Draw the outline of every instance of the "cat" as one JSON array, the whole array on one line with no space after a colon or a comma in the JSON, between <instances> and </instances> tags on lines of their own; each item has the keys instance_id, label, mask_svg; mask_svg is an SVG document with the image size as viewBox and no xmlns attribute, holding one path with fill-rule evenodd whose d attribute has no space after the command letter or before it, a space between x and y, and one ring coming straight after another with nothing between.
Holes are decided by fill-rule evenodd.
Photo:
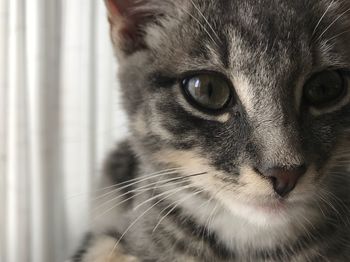
<instances>
[{"instance_id":1,"label":"cat","mask_svg":"<svg viewBox=\"0 0 350 262\"><path fill-rule=\"evenodd\" d=\"M119 65L119 77L125 110L129 119L130 136L117 146L106 162L102 187L95 199L93 226L82 247L73 258L73 262L190 261L218 262L231 261L295 261L350 261L350 232L349 221L350 175L348 167L350 154L350 0L106 0L113 45Z\"/></svg>"}]
</instances>

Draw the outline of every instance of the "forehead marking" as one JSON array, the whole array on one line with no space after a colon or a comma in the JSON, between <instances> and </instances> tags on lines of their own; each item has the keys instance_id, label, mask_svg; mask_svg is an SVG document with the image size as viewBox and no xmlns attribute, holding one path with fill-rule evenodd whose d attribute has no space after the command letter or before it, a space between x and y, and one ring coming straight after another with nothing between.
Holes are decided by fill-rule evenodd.
<instances>
[{"instance_id":1,"label":"forehead marking","mask_svg":"<svg viewBox=\"0 0 350 262\"><path fill-rule=\"evenodd\" d=\"M234 77L233 80L233 84L236 92L248 115L252 117L254 106L254 96L253 91L249 82L249 80L242 76L238 76L240 77Z\"/></svg>"}]
</instances>

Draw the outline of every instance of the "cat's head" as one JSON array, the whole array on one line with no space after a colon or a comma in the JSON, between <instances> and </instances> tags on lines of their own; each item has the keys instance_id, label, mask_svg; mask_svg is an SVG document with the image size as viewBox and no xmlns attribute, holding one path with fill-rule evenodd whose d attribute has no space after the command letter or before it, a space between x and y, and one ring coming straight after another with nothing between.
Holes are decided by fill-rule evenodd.
<instances>
[{"instance_id":1,"label":"cat's head","mask_svg":"<svg viewBox=\"0 0 350 262\"><path fill-rule=\"evenodd\" d=\"M349 146L350 110L350 6L349 0L302 0L298 1L282 0L215 0L108 0L111 34L116 53L119 59L121 87L135 145L142 158L153 165L160 167L182 167L184 174L207 173L190 179L192 184L218 199L225 206L232 211L257 223L269 223L271 215L292 213L314 207L315 203L329 200L333 197L342 197L338 193L349 184L345 166L350 160Z\"/></svg>"}]
</instances>

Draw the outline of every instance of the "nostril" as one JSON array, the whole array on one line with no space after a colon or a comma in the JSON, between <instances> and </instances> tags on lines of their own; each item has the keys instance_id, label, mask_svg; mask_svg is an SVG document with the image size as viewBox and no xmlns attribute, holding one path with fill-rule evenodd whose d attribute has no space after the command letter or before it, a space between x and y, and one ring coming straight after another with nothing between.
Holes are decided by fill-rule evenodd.
<instances>
[{"instance_id":1,"label":"nostril","mask_svg":"<svg viewBox=\"0 0 350 262\"><path fill-rule=\"evenodd\" d=\"M273 188L276 193L282 197L284 197L289 193L295 188L297 182L296 180L292 180L286 177L286 176L283 176L279 177L270 177L271 180L272 178L273 184Z\"/></svg>"},{"instance_id":2,"label":"nostril","mask_svg":"<svg viewBox=\"0 0 350 262\"><path fill-rule=\"evenodd\" d=\"M302 166L292 167L294 168L276 167L270 168L260 171L259 169L259 173L264 176L268 178L272 181L274 190L276 193L282 197L284 197L294 189L297 183L300 178L306 171L306 166L304 165L300 165Z\"/></svg>"}]
</instances>

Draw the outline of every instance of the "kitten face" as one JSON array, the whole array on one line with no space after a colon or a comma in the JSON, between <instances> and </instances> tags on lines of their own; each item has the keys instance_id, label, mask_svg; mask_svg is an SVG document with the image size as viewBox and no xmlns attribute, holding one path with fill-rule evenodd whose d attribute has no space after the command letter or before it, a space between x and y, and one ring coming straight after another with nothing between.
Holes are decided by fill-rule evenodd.
<instances>
[{"instance_id":1,"label":"kitten face","mask_svg":"<svg viewBox=\"0 0 350 262\"><path fill-rule=\"evenodd\" d=\"M206 172L204 176L192 177L191 182L219 200L225 207L255 223L276 223L288 214L303 214L306 208L315 208L315 203L328 192L335 194L334 189L348 184L341 170L345 170L345 165L349 160L350 94L350 4L345 1L289 1L285 0L265 1L196 1L185 0L171 1L139 1L137 6L118 6L118 1L112 5L111 12L112 36L121 66L120 76L126 109L129 115L134 142L143 159L155 168L182 167L185 175ZM207 88L205 80L210 82L210 94L217 95L215 110L208 100L208 90L201 94L194 89L202 84ZM285 194L276 191L278 181L286 176L291 177L296 181L284 181L289 188ZM216 94L220 85L227 86L230 94L225 90ZM136 10L129 15L128 8ZM300 172L295 179L295 172Z\"/></svg>"}]
</instances>

